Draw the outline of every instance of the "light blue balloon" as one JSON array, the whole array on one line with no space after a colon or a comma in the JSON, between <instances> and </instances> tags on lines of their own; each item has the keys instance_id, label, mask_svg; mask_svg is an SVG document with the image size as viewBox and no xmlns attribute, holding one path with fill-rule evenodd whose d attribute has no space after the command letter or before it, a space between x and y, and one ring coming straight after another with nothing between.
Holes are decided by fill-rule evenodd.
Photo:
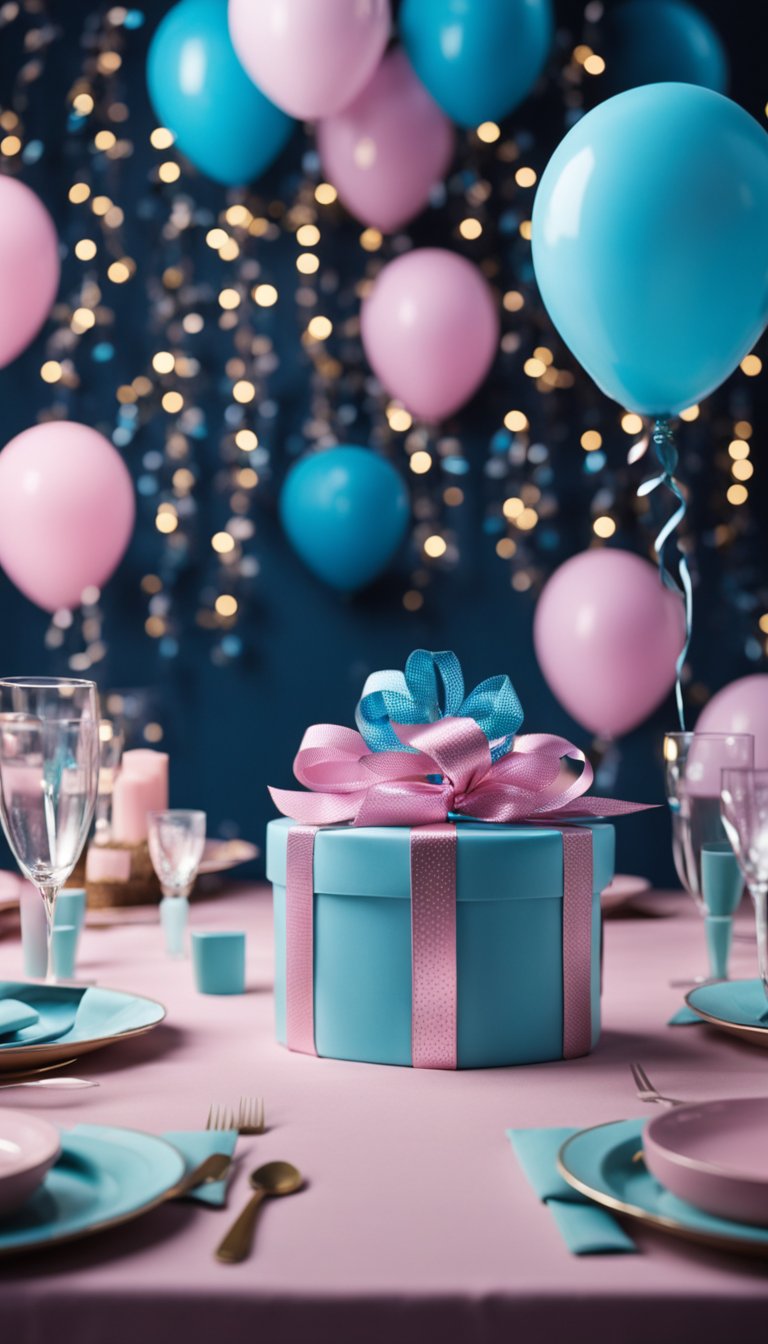
<instances>
[{"instance_id":1,"label":"light blue balloon","mask_svg":"<svg viewBox=\"0 0 768 1344\"><path fill-rule=\"evenodd\" d=\"M227 0L182 0L165 14L152 39L148 53L147 78L149 94L158 122L174 132L178 147L204 174L225 185L242 185L256 178L270 166L290 138L295 123L263 95L241 67L230 38L227 19Z\"/></svg>"},{"instance_id":2,"label":"light blue balloon","mask_svg":"<svg viewBox=\"0 0 768 1344\"><path fill-rule=\"evenodd\" d=\"M726 54L717 32L704 14L684 0L626 0L607 12L602 28L599 52L606 60L607 68L600 82L606 94L612 94L645 84L670 81L692 83L724 94L728 84L728 64Z\"/></svg>"},{"instance_id":3,"label":"light blue balloon","mask_svg":"<svg viewBox=\"0 0 768 1344\"><path fill-rule=\"evenodd\" d=\"M552 0L404 0L399 16L400 35L416 74L443 110L455 123L472 128L487 120L501 121L526 97L541 73L550 49L553 33Z\"/></svg>"},{"instance_id":4,"label":"light blue balloon","mask_svg":"<svg viewBox=\"0 0 768 1344\"><path fill-rule=\"evenodd\" d=\"M287 536L306 565L328 585L349 593L367 585L388 567L404 537L410 514L408 491L398 472L385 460L363 447L341 446L303 457L288 473L280 498L280 516Z\"/></svg>"},{"instance_id":5,"label":"light blue balloon","mask_svg":"<svg viewBox=\"0 0 768 1344\"><path fill-rule=\"evenodd\" d=\"M688 84L663 83L630 90L602 103L577 122L558 147L543 174L534 204L532 230L534 269L544 303L561 336L600 388L621 405L645 415L674 414L710 394L736 367L761 334L768 319L768 135L744 109L717 93Z\"/></svg>"}]
</instances>

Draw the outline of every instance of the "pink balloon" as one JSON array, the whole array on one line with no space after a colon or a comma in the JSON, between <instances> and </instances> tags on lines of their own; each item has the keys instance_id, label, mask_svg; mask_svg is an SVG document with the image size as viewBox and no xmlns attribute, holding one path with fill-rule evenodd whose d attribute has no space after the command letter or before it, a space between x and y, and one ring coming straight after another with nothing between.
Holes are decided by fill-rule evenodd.
<instances>
[{"instance_id":1,"label":"pink balloon","mask_svg":"<svg viewBox=\"0 0 768 1344\"><path fill-rule=\"evenodd\" d=\"M545 585L538 602L534 623L534 642L540 668L552 692L565 709L587 729L609 739L623 734L642 722L660 704L675 682L675 664L684 643L684 613L681 600L662 583L655 567L637 555L610 547L581 552L560 566Z\"/></svg>"},{"instance_id":2,"label":"pink balloon","mask_svg":"<svg viewBox=\"0 0 768 1344\"><path fill-rule=\"evenodd\" d=\"M705 707L695 725L697 732L749 733L754 736L755 768L768 769L768 674L755 674L734 681L715 694Z\"/></svg>"},{"instance_id":3,"label":"pink balloon","mask_svg":"<svg viewBox=\"0 0 768 1344\"><path fill-rule=\"evenodd\" d=\"M494 359L499 337L499 315L491 291L478 269L466 259L447 250L427 248L412 251L388 263L380 272L361 310L361 333L366 356L381 384L417 418L435 422L453 413L469 399L484 380Z\"/></svg>"},{"instance_id":4,"label":"pink balloon","mask_svg":"<svg viewBox=\"0 0 768 1344\"><path fill-rule=\"evenodd\" d=\"M229 24L231 38L240 62L257 86L277 105L294 117L311 120L334 115L350 103L369 81L387 45L391 20L389 0L229 0Z\"/></svg>"},{"instance_id":5,"label":"pink balloon","mask_svg":"<svg viewBox=\"0 0 768 1344\"><path fill-rule=\"evenodd\" d=\"M386 56L361 94L341 113L320 122L316 133L324 176L334 184L345 207L363 223L389 233L403 226L426 206L433 185L444 176L452 157L454 136L452 124L420 83L403 51L398 49Z\"/></svg>"},{"instance_id":6,"label":"pink balloon","mask_svg":"<svg viewBox=\"0 0 768 1344\"><path fill-rule=\"evenodd\" d=\"M90 586L102 587L118 565L131 537L135 515L133 484L125 463L111 443L94 429L74 422L53 421L35 425L12 439L0 453L0 563L13 583L33 602L49 611L78 606L83 590Z\"/></svg>"},{"instance_id":7,"label":"pink balloon","mask_svg":"<svg viewBox=\"0 0 768 1344\"><path fill-rule=\"evenodd\" d=\"M50 215L36 194L20 180L0 175L0 367L7 365L29 345L49 315L58 289L60 270L57 233Z\"/></svg>"}]
</instances>

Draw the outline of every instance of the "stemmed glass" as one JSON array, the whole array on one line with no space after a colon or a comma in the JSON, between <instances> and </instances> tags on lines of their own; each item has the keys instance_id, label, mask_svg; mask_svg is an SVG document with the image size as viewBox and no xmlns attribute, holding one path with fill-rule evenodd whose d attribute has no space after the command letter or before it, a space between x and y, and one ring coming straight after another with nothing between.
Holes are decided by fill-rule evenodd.
<instances>
[{"instance_id":1,"label":"stemmed glass","mask_svg":"<svg viewBox=\"0 0 768 1344\"><path fill-rule=\"evenodd\" d=\"M76 679L15 677L0 679L0 822L21 871L39 890L45 905L48 937L48 975L51 975L50 943L56 895L69 878L81 854L93 818L98 788L99 762L99 706L95 683Z\"/></svg>"},{"instance_id":2,"label":"stemmed glass","mask_svg":"<svg viewBox=\"0 0 768 1344\"><path fill-rule=\"evenodd\" d=\"M111 817L112 795L121 760L124 743L124 733L118 725L109 719L101 719L99 724L100 764L95 829L95 844L107 844L111 836Z\"/></svg>"},{"instance_id":3,"label":"stemmed glass","mask_svg":"<svg viewBox=\"0 0 768 1344\"><path fill-rule=\"evenodd\" d=\"M196 879L204 848L206 833L206 815L203 811L174 809L148 813L148 843L151 860L163 894L160 911L168 954L177 957L184 955L184 943L188 917L188 897Z\"/></svg>"},{"instance_id":4,"label":"stemmed glass","mask_svg":"<svg viewBox=\"0 0 768 1344\"><path fill-rule=\"evenodd\" d=\"M755 912L759 973L768 998L768 769L726 769L722 771L721 804L723 822L751 896Z\"/></svg>"},{"instance_id":5,"label":"stemmed glass","mask_svg":"<svg viewBox=\"0 0 768 1344\"><path fill-rule=\"evenodd\" d=\"M721 773L726 768L751 768L754 756L754 740L751 734L677 732L665 734L664 749L666 793L672 820L673 857L679 879L694 900L701 914L709 915L705 900L705 872L714 855L730 852L729 837L721 817L720 802Z\"/></svg>"}]
</instances>

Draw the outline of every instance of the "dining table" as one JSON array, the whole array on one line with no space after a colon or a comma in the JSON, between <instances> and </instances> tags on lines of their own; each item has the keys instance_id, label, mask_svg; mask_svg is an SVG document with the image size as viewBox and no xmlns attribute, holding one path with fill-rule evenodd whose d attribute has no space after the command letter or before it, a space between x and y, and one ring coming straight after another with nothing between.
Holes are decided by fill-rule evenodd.
<instances>
[{"instance_id":1,"label":"dining table","mask_svg":"<svg viewBox=\"0 0 768 1344\"><path fill-rule=\"evenodd\" d=\"M54 1093L28 1089L0 1093L0 1104L35 1111L65 1128L83 1122L154 1132L204 1128L211 1106L237 1106L241 1097L264 1097L267 1131L238 1139L226 1210L188 1201L171 1201L131 1222L82 1240L0 1260L0 1339L6 1344L329 1344L549 1344L556 1340L574 1344L662 1344L726 1339L763 1344L768 1318L768 1261L737 1258L627 1222L637 1254L575 1256L568 1252L548 1207L538 1202L505 1136L508 1128L591 1125L649 1114L634 1092L629 1062L640 1061L660 1091L692 1101L731 1096L768 1096L768 1053L704 1025L668 1026L686 991L673 983L702 968L705 958L703 924L689 896L656 891L604 923L602 1038L589 1057L530 1066L454 1072L371 1065L290 1053L274 1040L272 903L268 886L240 883L192 904L191 928L247 932L247 986L243 995L216 996L197 993L190 959L168 959L155 913L84 928L77 968L82 980L147 995L164 1003L167 1017L155 1030L80 1059L66 1071L99 1081L97 1088ZM262 1208L251 1257L236 1266L217 1262L213 1250L249 1194L248 1175L273 1158L293 1162L306 1179L301 1191ZM749 908L739 913L731 967L734 977L756 974ZM12 936L0 939L0 977L21 977L21 944Z\"/></svg>"}]
</instances>

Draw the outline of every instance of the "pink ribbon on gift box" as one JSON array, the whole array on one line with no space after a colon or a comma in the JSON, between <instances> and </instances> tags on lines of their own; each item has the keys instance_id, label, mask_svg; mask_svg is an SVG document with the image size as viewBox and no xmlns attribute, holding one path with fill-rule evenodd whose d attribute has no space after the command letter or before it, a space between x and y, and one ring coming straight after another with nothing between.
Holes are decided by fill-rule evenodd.
<instances>
[{"instance_id":1,"label":"pink ribbon on gift box","mask_svg":"<svg viewBox=\"0 0 768 1344\"><path fill-rule=\"evenodd\" d=\"M316 829L334 825L411 827L411 902L413 995L412 1054L414 1067L456 1068L456 827L449 822L453 816L496 823L554 824L563 837L563 924L564 1058L587 1053L591 1044L590 966L591 962L592 840L589 828L567 827L570 821L624 815L644 809L645 805L584 795L594 776L584 753L563 737L532 733L517 737L512 750L494 762L488 738L472 719L446 717L432 724L391 725L407 751L370 752L358 732L338 725L313 725L306 732L294 762L294 775L310 792L269 789L278 810L300 823L288 836L286 891L286 932L287 1044L290 1049L315 1055L313 953L313 854ZM581 774L570 778L565 760L582 764Z\"/></svg>"}]
</instances>

